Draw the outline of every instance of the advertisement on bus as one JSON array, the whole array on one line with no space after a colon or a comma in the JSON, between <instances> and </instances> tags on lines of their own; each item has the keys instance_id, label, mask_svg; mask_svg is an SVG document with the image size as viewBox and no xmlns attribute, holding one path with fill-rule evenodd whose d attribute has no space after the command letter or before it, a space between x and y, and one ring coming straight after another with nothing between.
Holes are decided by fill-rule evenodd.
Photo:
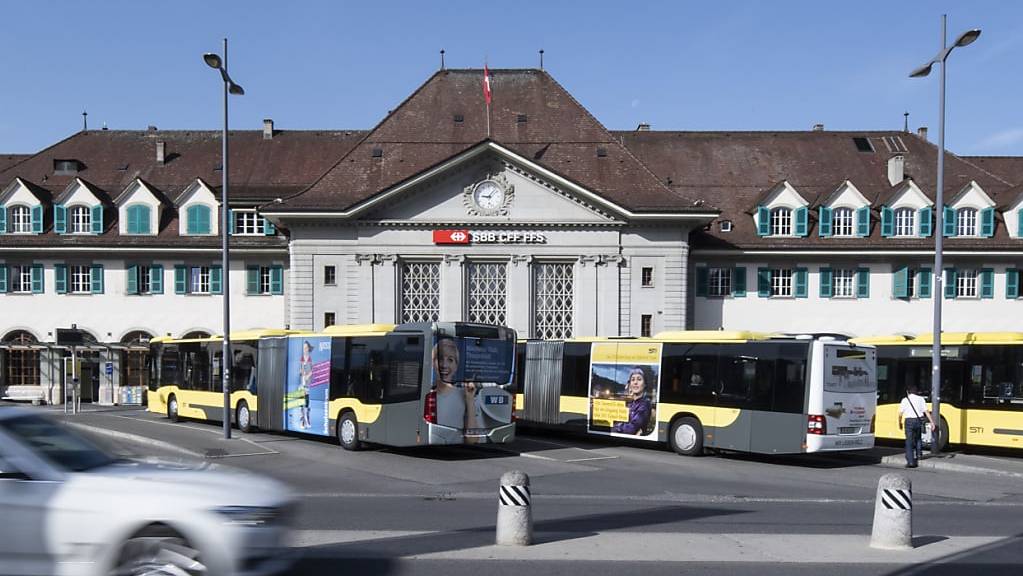
<instances>
[{"instance_id":1,"label":"advertisement on bus","mask_svg":"<svg viewBox=\"0 0 1023 576\"><path fill-rule=\"evenodd\" d=\"M437 425L451 429L447 438L441 430L433 431L431 441L450 442L461 442L463 437L484 435L492 428L511 422L512 396L500 386L509 382L514 356L514 341L470 338L439 337L434 344L433 353L434 370L432 388L436 392L437 406Z\"/></svg>"},{"instance_id":2,"label":"advertisement on bus","mask_svg":"<svg viewBox=\"0 0 1023 576\"><path fill-rule=\"evenodd\" d=\"M822 407L827 420L826 425L829 434L849 435L858 434L867 434L876 408L877 383L875 367L875 353L873 349L857 348L844 346L824 346L825 354ZM846 440L844 445L852 446L851 440Z\"/></svg>"},{"instance_id":3,"label":"advertisement on bus","mask_svg":"<svg viewBox=\"0 0 1023 576\"><path fill-rule=\"evenodd\" d=\"M285 423L286 430L329 436L329 405L328 398L330 385L331 341L330 337L289 338L287 384L284 401Z\"/></svg>"},{"instance_id":4,"label":"advertisement on bus","mask_svg":"<svg viewBox=\"0 0 1023 576\"><path fill-rule=\"evenodd\" d=\"M588 431L594 433L657 441L656 408L658 398L662 345L658 343L618 342L592 343L591 354Z\"/></svg>"}]
</instances>

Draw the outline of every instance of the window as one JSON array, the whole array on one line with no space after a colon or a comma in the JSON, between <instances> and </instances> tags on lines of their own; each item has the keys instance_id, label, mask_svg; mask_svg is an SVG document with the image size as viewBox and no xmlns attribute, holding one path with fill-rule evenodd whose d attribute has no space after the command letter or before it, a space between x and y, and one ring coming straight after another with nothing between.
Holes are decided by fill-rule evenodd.
<instances>
[{"instance_id":1,"label":"window","mask_svg":"<svg viewBox=\"0 0 1023 576\"><path fill-rule=\"evenodd\" d=\"M440 264L435 262L403 262L401 270L400 317L402 322L432 322L439 320Z\"/></svg>"},{"instance_id":2,"label":"window","mask_svg":"<svg viewBox=\"0 0 1023 576\"><path fill-rule=\"evenodd\" d=\"M641 337L650 337L652 328L652 315L647 314L643 314L641 317Z\"/></svg>"},{"instance_id":3,"label":"window","mask_svg":"<svg viewBox=\"0 0 1023 576\"><path fill-rule=\"evenodd\" d=\"M921 296L918 292L919 284L916 279L917 271L910 269L906 276L906 298L918 298Z\"/></svg>"},{"instance_id":4,"label":"window","mask_svg":"<svg viewBox=\"0 0 1023 576\"><path fill-rule=\"evenodd\" d=\"M10 266L10 292L15 293L32 293L32 266Z\"/></svg>"},{"instance_id":5,"label":"window","mask_svg":"<svg viewBox=\"0 0 1023 576\"><path fill-rule=\"evenodd\" d=\"M915 217L916 211L911 208L900 208L895 211L895 236L900 237L910 237L916 235Z\"/></svg>"},{"instance_id":6,"label":"window","mask_svg":"<svg viewBox=\"0 0 1023 576\"><path fill-rule=\"evenodd\" d=\"M850 237L854 235L854 212L852 208L843 207L845 208L837 208L833 210L832 215L833 235Z\"/></svg>"},{"instance_id":7,"label":"window","mask_svg":"<svg viewBox=\"0 0 1023 576\"><path fill-rule=\"evenodd\" d=\"M855 296L855 277L856 271L852 269L835 269L833 272L833 290L832 295L839 298L844 297L850 298Z\"/></svg>"},{"instance_id":8,"label":"window","mask_svg":"<svg viewBox=\"0 0 1023 576\"><path fill-rule=\"evenodd\" d=\"M973 208L963 208L956 211L956 232L957 236L977 236L977 210Z\"/></svg>"},{"instance_id":9,"label":"window","mask_svg":"<svg viewBox=\"0 0 1023 576\"><path fill-rule=\"evenodd\" d=\"M15 206L10 209L11 219L10 230L14 233L32 233L32 221L30 208L26 206Z\"/></svg>"},{"instance_id":10,"label":"window","mask_svg":"<svg viewBox=\"0 0 1023 576\"><path fill-rule=\"evenodd\" d=\"M209 294L211 290L210 283L210 267L205 266L189 267L189 277L188 292L198 294Z\"/></svg>"},{"instance_id":11,"label":"window","mask_svg":"<svg viewBox=\"0 0 1023 576\"><path fill-rule=\"evenodd\" d=\"M730 296L732 291L731 286L732 269L728 268L710 268L708 271L708 295L717 297Z\"/></svg>"},{"instance_id":12,"label":"window","mask_svg":"<svg viewBox=\"0 0 1023 576\"><path fill-rule=\"evenodd\" d=\"M324 285L329 285L331 286L336 285L336 267L332 265L324 266Z\"/></svg>"},{"instance_id":13,"label":"window","mask_svg":"<svg viewBox=\"0 0 1023 576\"><path fill-rule=\"evenodd\" d=\"M503 263L470 263L468 267L468 321L474 322L503 325L506 321L507 305L507 281L506 276L508 267Z\"/></svg>"},{"instance_id":14,"label":"window","mask_svg":"<svg viewBox=\"0 0 1023 576\"><path fill-rule=\"evenodd\" d=\"M92 233L92 220L91 216L92 212L91 208L86 206L75 206L70 208L71 224L71 233L78 234Z\"/></svg>"},{"instance_id":15,"label":"window","mask_svg":"<svg viewBox=\"0 0 1023 576\"><path fill-rule=\"evenodd\" d=\"M770 211L770 233L774 236L792 236L792 210L788 208L776 208Z\"/></svg>"},{"instance_id":16,"label":"window","mask_svg":"<svg viewBox=\"0 0 1023 576\"><path fill-rule=\"evenodd\" d=\"M265 219L253 210L232 210L234 221L234 235L264 235Z\"/></svg>"},{"instance_id":17,"label":"window","mask_svg":"<svg viewBox=\"0 0 1023 576\"><path fill-rule=\"evenodd\" d=\"M533 337L544 339L563 339L572 337L574 318L574 280L573 265L566 263L541 263L534 266L533 283L533 300L534 310L532 326Z\"/></svg>"},{"instance_id":18,"label":"window","mask_svg":"<svg viewBox=\"0 0 1023 576\"><path fill-rule=\"evenodd\" d=\"M246 268L247 275L246 292L250 295L278 295L283 294L283 266L277 265L270 266L250 266Z\"/></svg>"},{"instance_id":19,"label":"window","mask_svg":"<svg viewBox=\"0 0 1023 576\"><path fill-rule=\"evenodd\" d=\"M127 269L127 279L126 294L163 294L163 269L162 265L130 265Z\"/></svg>"},{"instance_id":20,"label":"window","mask_svg":"<svg viewBox=\"0 0 1023 576\"><path fill-rule=\"evenodd\" d=\"M978 271L975 269L967 269L965 270L957 270L955 282L957 298L976 298L979 296L978 287Z\"/></svg>"},{"instance_id":21,"label":"window","mask_svg":"<svg viewBox=\"0 0 1023 576\"><path fill-rule=\"evenodd\" d=\"M186 211L187 217L187 221L186 234L211 234L211 211L208 206L196 204L188 207Z\"/></svg>"},{"instance_id":22,"label":"window","mask_svg":"<svg viewBox=\"0 0 1023 576\"><path fill-rule=\"evenodd\" d=\"M793 274L791 269L770 269L770 296L775 297L789 297L793 296L793 283L792 278Z\"/></svg>"},{"instance_id":23,"label":"window","mask_svg":"<svg viewBox=\"0 0 1023 576\"><path fill-rule=\"evenodd\" d=\"M641 270L641 282L643 287L653 287L653 267L643 267Z\"/></svg>"},{"instance_id":24,"label":"window","mask_svg":"<svg viewBox=\"0 0 1023 576\"><path fill-rule=\"evenodd\" d=\"M91 271L90 266L86 265L69 265L70 277L70 292L76 294L92 293L91 278Z\"/></svg>"},{"instance_id":25,"label":"window","mask_svg":"<svg viewBox=\"0 0 1023 576\"><path fill-rule=\"evenodd\" d=\"M6 354L6 361L3 366L7 385L14 386L37 386L41 385L40 356L39 349L44 347L34 347L39 344L30 333L23 331L16 331L9 334L2 341L12 347L5 352L0 352Z\"/></svg>"},{"instance_id":26,"label":"window","mask_svg":"<svg viewBox=\"0 0 1023 576\"><path fill-rule=\"evenodd\" d=\"M127 223L126 230L128 234L151 234L151 224L150 207L145 205L133 205L126 208L127 218Z\"/></svg>"},{"instance_id":27,"label":"window","mask_svg":"<svg viewBox=\"0 0 1023 576\"><path fill-rule=\"evenodd\" d=\"M326 328L335 325L336 321L336 316L334 312L324 312L324 320L323 327Z\"/></svg>"}]
</instances>

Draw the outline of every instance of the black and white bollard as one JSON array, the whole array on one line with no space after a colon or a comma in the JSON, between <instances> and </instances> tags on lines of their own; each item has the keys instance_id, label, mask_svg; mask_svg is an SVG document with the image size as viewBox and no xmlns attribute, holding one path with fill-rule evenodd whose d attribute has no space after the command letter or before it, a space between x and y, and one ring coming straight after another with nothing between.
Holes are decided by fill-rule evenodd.
<instances>
[{"instance_id":1,"label":"black and white bollard","mask_svg":"<svg viewBox=\"0 0 1023 576\"><path fill-rule=\"evenodd\" d=\"M500 481L499 502L496 531L496 545L526 546L531 544L533 534L529 477L522 471L511 471L503 474Z\"/></svg>"},{"instance_id":2,"label":"black and white bollard","mask_svg":"<svg viewBox=\"0 0 1023 576\"><path fill-rule=\"evenodd\" d=\"M912 549L912 496L911 481L907 476L899 474L887 474L879 478L870 546L874 548L889 549Z\"/></svg>"}]
</instances>

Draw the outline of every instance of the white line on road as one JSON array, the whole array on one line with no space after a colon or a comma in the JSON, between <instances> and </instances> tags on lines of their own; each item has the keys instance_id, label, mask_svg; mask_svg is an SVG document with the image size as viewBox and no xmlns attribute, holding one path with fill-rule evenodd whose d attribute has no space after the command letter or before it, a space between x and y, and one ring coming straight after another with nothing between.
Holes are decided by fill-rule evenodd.
<instances>
[{"instance_id":1,"label":"white line on road","mask_svg":"<svg viewBox=\"0 0 1023 576\"><path fill-rule=\"evenodd\" d=\"M219 435L223 433L222 429L214 430L179 423L155 421L150 419L119 415L112 415L113 417L156 425L177 427L198 432ZM213 456L206 456L210 458L221 458L226 457L279 454L279 452L270 448L265 448L260 444L249 439L232 434L233 438L250 444L263 451L257 453Z\"/></svg>"},{"instance_id":2,"label":"white line on road","mask_svg":"<svg viewBox=\"0 0 1023 576\"><path fill-rule=\"evenodd\" d=\"M587 461L602 460L615 459L620 458L617 456L604 456L600 457L593 457L573 459L564 460L563 462L567 463L582 462Z\"/></svg>"}]
</instances>

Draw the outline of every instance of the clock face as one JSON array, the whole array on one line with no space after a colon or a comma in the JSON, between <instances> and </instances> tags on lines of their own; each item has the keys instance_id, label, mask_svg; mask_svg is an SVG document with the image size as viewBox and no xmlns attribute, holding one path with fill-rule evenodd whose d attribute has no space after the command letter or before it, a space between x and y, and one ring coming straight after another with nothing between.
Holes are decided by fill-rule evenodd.
<instances>
[{"instance_id":1,"label":"clock face","mask_svg":"<svg viewBox=\"0 0 1023 576\"><path fill-rule=\"evenodd\" d=\"M484 210L498 210L504 205L505 199L505 194L504 189L495 182L491 180L485 180L477 184L473 192L473 199L477 206Z\"/></svg>"}]
</instances>

